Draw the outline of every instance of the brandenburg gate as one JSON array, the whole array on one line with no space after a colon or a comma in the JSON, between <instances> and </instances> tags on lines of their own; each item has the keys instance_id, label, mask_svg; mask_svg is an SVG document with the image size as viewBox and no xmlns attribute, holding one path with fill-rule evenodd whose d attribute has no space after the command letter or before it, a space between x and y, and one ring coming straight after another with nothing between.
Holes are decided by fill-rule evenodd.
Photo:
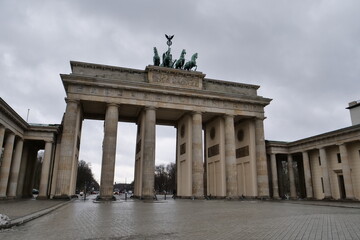
<instances>
[{"instance_id":1,"label":"brandenburg gate","mask_svg":"<svg viewBox=\"0 0 360 240\"><path fill-rule=\"evenodd\" d=\"M123 159L116 159L117 134L122 134L121 129L117 132L118 121L137 123L137 135L135 160L134 195L142 199L153 198L154 182L156 135L156 124L173 126L177 129L176 150L177 180L177 196L185 198L202 198L206 195L222 198L235 198L239 196L260 197L269 197L268 173L263 124L264 116L264 108L272 100L256 95L259 86L206 78L201 72L150 65L142 70L71 61L71 74L60 74L66 93L66 111L63 119L61 140L58 155L55 159L54 182L55 188L51 190L55 198L68 198L75 194L76 178L82 123L84 119L104 120L104 133L100 190L100 198L106 200L112 199L113 193L115 159L119 162Z\"/></svg>"}]
</instances>

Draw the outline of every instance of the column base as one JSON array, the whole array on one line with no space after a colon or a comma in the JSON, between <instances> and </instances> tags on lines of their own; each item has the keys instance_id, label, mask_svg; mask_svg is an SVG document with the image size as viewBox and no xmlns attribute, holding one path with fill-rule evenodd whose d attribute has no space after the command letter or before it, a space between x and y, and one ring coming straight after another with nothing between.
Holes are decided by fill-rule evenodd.
<instances>
[{"instance_id":1,"label":"column base","mask_svg":"<svg viewBox=\"0 0 360 240\"><path fill-rule=\"evenodd\" d=\"M46 196L38 196L37 195L36 200L47 200L50 199Z\"/></svg>"},{"instance_id":2,"label":"column base","mask_svg":"<svg viewBox=\"0 0 360 240\"><path fill-rule=\"evenodd\" d=\"M327 196L322 199L323 200L334 200L331 196Z\"/></svg>"},{"instance_id":3,"label":"column base","mask_svg":"<svg viewBox=\"0 0 360 240\"><path fill-rule=\"evenodd\" d=\"M271 198L268 196L257 196L256 199L261 200L268 200Z\"/></svg>"},{"instance_id":4,"label":"column base","mask_svg":"<svg viewBox=\"0 0 360 240\"><path fill-rule=\"evenodd\" d=\"M6 199L9 200L14 200L19 198L15 196L14 196L7 196Z\"/></svg>"},{"instance_id":5,"label":"column base","mask_svg":"<svg viewBox=\"0 0 360 240\"><path fill-rule=\"evenodd\" d=\"M65 194L63 195L55 195L53 198L53 199L58 200L71 200L72 196L70 196Z\"/></svg>"},{"instance_id":6,"label":"column base","mask_svg":"<svg viewBox=\"0 0 360 240\"><path fill-rule=\"evenodd\" d=\"M206 199L206 196L176 196L176 198L185 199L198 200L202 200Z\"/></svg>"},{"instance_id":7,"label":"column base","mask_svg":"<svg viewBox=\"0 0 360 240\"><path fill-rule=\"evenodd\" d=\"M225 199L229 201L233 200L237 200L242 199L242 197L236 196L227 196Z\"/></svg>"},{"instance_id":8,"label":"column base","mask_svg":"<svg viewBox=\"0 0 360 240\"><path fill-rule=\"evenodd\" d=\"M100 196L100 195L96 197L96 201L116 201L116 197L114 196Z\"/></svg>"},{"instance_id":9,"label":"column base","mask_svg":"<svg viewBox=\"0 0 360 240\"><path fill-rule=\"evenodd\" d=\"M149 195L145 196L140 196L139 199L142 200L157 200L157 197L153 195L147 196Z\"/></svg>"}]
</instances>

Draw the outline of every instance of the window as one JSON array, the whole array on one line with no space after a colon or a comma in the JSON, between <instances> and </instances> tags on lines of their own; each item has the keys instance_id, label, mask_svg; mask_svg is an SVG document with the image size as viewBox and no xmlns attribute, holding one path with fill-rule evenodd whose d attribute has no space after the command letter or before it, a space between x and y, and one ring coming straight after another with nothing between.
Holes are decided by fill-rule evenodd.
<instances>
[{"instance_id":1,"label":"window","mask_svg":"<svg viewBox=\"0 0 360 240\"><path fill-rule=\"evenodd\" d=\"M338 163L341 163L341 157L340 153L337 153L337 159Z\"/></svg>"},{"instance_id":2,"label":"window","mask_svg":"<svg viewBox=\"0 0 360 240\"><path fill-rule=\"evenodd\" d=\"M324 194L324 186L323 177L321 177L322 190Z\"/></svg>"},{"instance_id":3,"label":"window","mask_svg":"<svg viewBox=\"0 0 360 240\"><path fill-rule=\"evenodd\" d=\"M318 159L319 163L319 166L321 166L321 160L319 155Z\"/></svg>"}]
</instances>

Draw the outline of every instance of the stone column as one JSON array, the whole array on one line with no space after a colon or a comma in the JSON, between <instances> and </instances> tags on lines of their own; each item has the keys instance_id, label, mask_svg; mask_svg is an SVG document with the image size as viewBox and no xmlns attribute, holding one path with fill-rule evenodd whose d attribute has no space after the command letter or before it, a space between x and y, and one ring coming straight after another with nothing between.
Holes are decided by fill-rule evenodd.
<instances>
[{"instance_id":1,"label":"stone column","mask_svg":"<svg viewBox=\"0 0 360 240\"><path fill-rule=\"evenodd\" d=\"M38 198L41 199L47 199L48 197L48 191L49 179L50 167L52 152L52 142L48 141L45 144L45 149L43 161L42 166L40 182L39 193Z\"/></svg>"},{"instance_id":2,"label":"stone column","mask_svg":"<svg viewBox=\"0 0 360 240\"><path fill-rule=\"evenodd\" d=\"M0 157L2 153L3 139L4 141L5 131L5 127L1 125L0 126Z\"/></svg>"},{"instance_id":3,"label":"stone column","mask_svg":"<svg viewBox=\"0 0 360 240\"><path fill-rule=\"evenodd\" d=\"M19 179L19 175L21 162L23 147L23 139L19 138L16 142L15 150L15 154L13 160L13 162L11 167L11 171L9 184L8 197L13 198L15 198L17 193L17 188Z\"/></svg>"},{"instance_id":4,"label":"stone column","mask_svg":"<svg viewBox=\"0 0 360 240\"><path fill-rule=\"evenodd\" d=\"M17 188L17 192L16 194L19 198L23 197L24 188L26 172L28 164L29 145L29 142L25 142L23 145L22 155L21 159L21 163L19 173Z\"/></svg>"},{"instance_id":5,"label":"stone column","mask_svg":"<svg viewBox=\"0 0 360 240\"><path fill-rule=\"evenodd\" d=\"M304 151L303 153L302 151L303 160L304 174L306 190L307 198L313 198L313 193L312 180L310 166L309 157L308 152Z\"/></svg>"},{"instance_id":6,"label":"stone column","mask_svg":"<svg viewBox=\"0 0 360 240\"><path fill-rule=\"evenodd\" d=\"M278 182L277 169L276 154L271 154L271 165L272 173L273 191L273 198L278 199L279 197L279 191Z\"/></svg>"},{"instance_id":7,"label":"stone column","mask_svg":"<svg viewBox=\"0 0 360 240\"><path fill-rule=\"evenodd\" d=\"M251 192L245 194L247 195L256 197L257 195L258 197L258 186L257 181L258 183L257 176L257 155L256 150L257 152L256 145L256 128L255 121L249 121L249 147L250 165L251 171L250 175L251 177L252 187Z\"/></svg>"},{"instance_id":8,"label":"stone column","mask_svg":"<svg viewBox=\"0 0 360 240\"><path fill-rule=\"evenodd\" d=\"M296 190L294 174L293 165L293 159L291 154L288 154L288 170L290 186L290 196L293 200L294 199L297 197Z\"/></svg>"},{"instance_id":9,"label":"stone column","mask_svg":"<svg viewBox=\"0 0 360 240\"><path fill-rule=\"evenodd\" d=\"M71 198L70 186L71 182L72 170L73 158L75 157L76 145L76 132L77 120L79 109L79 101L75 100L67 99L67 104L65 113L64 118L63 130L61 139L60 156L58 170L58 176L56 188L56 198Z\"/></svg>"},{"instance_id":10,"label":"stone column","mask_svg":"<svg viewBox=\"0 0 360 240\"><path fill-rule=\"evenodd\" d=\"M325 148L321 148L319 149L321 165L322 169L323 181L325 198L331 198L332 196L331 192L329 175L327 163L327 159L326 152Z\"/></svg>"},{"instance_id":11,"label":"stone column","mask_svg":"<svg viewBox=\"0 0 360 240\"><path fill-rule=\"evenodd\" d=\"M53 170L51 178L50 196L51 199L54 198L56 191L55 193L57 181L58 166L59 164L59 156L61 141L61 139L58 139L62 136L58 136L57 140L56 141L55 154L54 159Z\"/></svg>"},{"instance_id":12,"label":"stone column","mask_svg":"<svg viewBox=\"0 0 360 240\"><path fill-rule=\"evenodd\" d=\"M226 194L227 198L235 198L237 195L237 174L236 167L235 144L235 135L234 120L234 116L228 115L224 116L225 122L225 158L226 180Z\"/></svg>"},{"instance_id":13,"label":"stone column","mask_svg":"<svg viewBox=\"0 0 360 240\"><path fill-rule=\"evenodd\" d=\"M257 176L258 196L259 197L269 197L269 188L268 175L267 160L265 143L264 134L263 119L256 118L255 121L255 133L256 155Z\"/></svg>"},{"instance_id":14,"label":"stone column","mask_svg":"<svg viewBox=\"0 0 360 240\"><path fill-rule=\"evenodd\" d=\"M346 194L346 198L351 199L355 198L354 197L353 186L351 176L351 172L349 164L349 160L347 148L345 144L342 144L338 146L340 151L342 169L344 180L345 190Z\"/></svg>"},{"instance_id":15,"label":"stone column","mask_svg":"<svg viewBox=\"0 0 360 240\"><path fill-rule=\"evenodd\" d=\"M0 172L0 198L6 198L8 182L9 180L10 170L12 158L14 147L15 134L11 132L6 138L5 143L3 159Z\"/></svg>"},{"instance_id":16,"label":"stone column","mask_svg":"<svg viewBox=\"0 0 360 240\"><path fill-rule=\"evenodd\" d=\"M145 110L145 114L144 145L143 171L142 184L142 191L141 198L146 199L152 199L154 195L154 182L155 160L155 155L156 121L156 112L155 108L151 107L147 107Z\"/></svg>"},{"instance_id":17,"label":"stone column","mask_svg":"<svg viewBox=\"0 0 360 240\"><path fill-rule=\"evenodd\" d=\"M204 168L203 161L202 138L202 116L200 112L194 112L192 115L192 196L198 198L204 198Z\"/></svg>"},{"instance_id":18,"label":"stone column","mask_svg":"<svg viewBox=\"0 0 360 240\"><path fill-rule=\"evenodd\" d=\"M102 164L101 172L100 195L101 200L112 200L113 198L114 171L115 166L116 150L117 131L119 111L118 109L118 105L114 104L108 104L106 112L105 120L104 133L103 147Z\"/></svg>"}]
</instances>

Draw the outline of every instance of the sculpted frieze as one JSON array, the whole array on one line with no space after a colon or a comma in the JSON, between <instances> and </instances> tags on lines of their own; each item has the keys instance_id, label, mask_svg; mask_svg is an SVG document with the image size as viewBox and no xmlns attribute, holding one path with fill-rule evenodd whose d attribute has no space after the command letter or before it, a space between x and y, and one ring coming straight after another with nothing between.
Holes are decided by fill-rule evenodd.
<instances>
[{"instance_id":1,"label":"sculpted frieze","mask_svg":"<svg viewBox=\"0 0 360 240\"><path fill-rule=\"evenodd\" d=\"M179 75L172 74L158 73L153 73L151 78L149 78L149 82L152 83L161 84L159 85L174 86L190 88L200 88L200 83L201 79L199 78L191 78Z\"/></svg>"},{"instance_id":2,"label":"sculpted frieze","mask_svg":"<svg viewBox=\"0 0 360 240\"><path fill-rule=\"evenodd\" d=\"M184 71L174 70L165 70L154 67L147 67L148 77L148 79L149 83L156 84L164 86L178 87L185 88L198 89L202 89L202 82L205 75L200 73L196 73Z\"/></svg>"}]
</instances>

